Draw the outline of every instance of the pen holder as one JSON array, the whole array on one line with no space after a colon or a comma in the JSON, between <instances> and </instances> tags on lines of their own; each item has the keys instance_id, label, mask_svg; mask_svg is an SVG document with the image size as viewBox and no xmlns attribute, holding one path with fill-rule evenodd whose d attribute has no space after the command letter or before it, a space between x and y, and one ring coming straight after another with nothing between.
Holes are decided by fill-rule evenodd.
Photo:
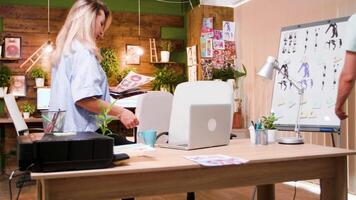
<instances>
[{"instance_id":1,"label":"pen holder","mask_svg":"<svg viewBox=\"0 0 356 200\"><path fill-rule=\"evenodd\" d=\"M64 123L65 115L65 111L41 111L41 117L42 117L44 133L50 133L59 132L63 132Z\"/></svg>"},{"instance_id":2,"label":"pen holder","mask_svg":"<svg viewBox=\"0 0 356 200\"><path fill-rule=\"evenodd\" d=\"M268 145L268 137L267 130L263 129L258 129L256 130L255 131L256 135L255 136L255 144Z\"/></svg>"}]
</instances>

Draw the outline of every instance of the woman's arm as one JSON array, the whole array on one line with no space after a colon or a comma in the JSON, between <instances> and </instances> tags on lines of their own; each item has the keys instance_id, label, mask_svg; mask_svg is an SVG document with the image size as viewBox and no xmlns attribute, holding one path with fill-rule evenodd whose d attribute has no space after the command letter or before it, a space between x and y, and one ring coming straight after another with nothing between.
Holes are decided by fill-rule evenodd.
<instances>
[{"instance_id":1,"label":"woman's arm","mask_svg":"<svg viewBox=\"0 0 356 200\"><path fill-rule=\"evenodd\" d=\"M122 107L114 105L109 112L109 115L116 116L117 116L127 129L132 128L133 128L137 126L138 125L138 121L135 115L130 111ZM88 98L82 99L76 102L75 104L80 107L91 112L98 113L100 113L103 108L108 108L110 107L110 103L94 97L90 98Z\"/></svg>"}]
</instances>

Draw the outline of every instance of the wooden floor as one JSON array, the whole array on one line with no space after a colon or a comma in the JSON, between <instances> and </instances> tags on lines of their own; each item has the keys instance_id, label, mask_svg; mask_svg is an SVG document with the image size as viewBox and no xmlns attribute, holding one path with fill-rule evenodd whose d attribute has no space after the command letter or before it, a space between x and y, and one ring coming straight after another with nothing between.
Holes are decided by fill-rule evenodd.
<instances>
[{"instance_id":1,"label":"wooden floor","mask_svg":"<svg viewBox=\"0 0 356 200\"><path fill-rule=\"evenodd\" d=\"M252 194L255 187L240 187L238 188L232 188L216 190L200 191L196 191L196 200L214 200L218 199L231 200L251 200ZM276 184L276 200L293 200L294 188L283 184ZM8 175L12 171L9 167L6 171L6 175L1 175L0 180L0 200L5 200L10 199L9 192L8 179ZM157 196L141 197L135 199L139 200L182 200L186 199L186 194L174 194ZM36 188L34 182L31 184L23 187L21 192L20 199L27 200L36 200ZM319 195L316 195L308 192L301 189L297 189L296 200L315 200L319 199ZM16 199L18 189L16 187L16 178L12 184L13 199Z\"/></svg>"}]
</instances>

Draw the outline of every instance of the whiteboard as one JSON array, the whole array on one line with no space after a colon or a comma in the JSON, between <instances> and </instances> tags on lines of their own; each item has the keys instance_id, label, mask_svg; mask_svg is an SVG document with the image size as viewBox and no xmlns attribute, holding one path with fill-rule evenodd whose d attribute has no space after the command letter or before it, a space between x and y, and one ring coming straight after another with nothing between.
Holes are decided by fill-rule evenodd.
<instances>
[{"instance_id":1,"label":"whiteboard","mask_svg":"<svg viewBox=\"0 0 356 200\"><path fill-rule=\"evenodd\" d=\"M301 106L300 121L301 130L308 131L328 131L339 130L340 126L340 121L334 113L338 86L339 76L344 64L346 35L347 29L347 21L349 17L334 19L306 24L286 27L282 28L280 38L280 42L278 55L279 67L284 71L288 73L288 77L296 81L298 86L304 88L304 93ZM278 119L276 123L277 128L281 130L293 130L296 122L299 99L298 90L280 73L276 72L275 75L271 111L277 115Z\"/></svg>"}]
</instances>

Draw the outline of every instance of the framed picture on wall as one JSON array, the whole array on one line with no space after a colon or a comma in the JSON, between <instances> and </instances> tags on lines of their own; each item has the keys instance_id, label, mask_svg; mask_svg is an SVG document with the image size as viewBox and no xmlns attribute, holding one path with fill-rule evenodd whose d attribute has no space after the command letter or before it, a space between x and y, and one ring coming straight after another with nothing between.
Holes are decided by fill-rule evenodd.
<instances>
[{"instance_id":1,"label":"framed picture on wall","mask_svg":"<svg viewBox=\"0 0 356 200\"><path fill-rule=\"evenodd\" d=\"M16 75L11 77L10 92L12 94L15 96L26 96L26 81L25 76L20 75Z\"/></svg>"},{"instance_id":2,"label":"framed picture on wall","mask_svg":"<svg viewBox=\"0 0 356 200\"><path fill-rule=\"evenodd\" d=\"M142 53L142 48L140 46L128 44L126 46L126 64L129 65L139 65L140 63L140 57Z\"/></svg>"},{"instance_id":3,"label":"framed picture on wall","mask_svg":"<svg viewBox=\"0 0 356 200\"><path fill-rule=\"evenodd\" d=\"M5 37L4 40L4 57L7 58L16 59L20 59L21 57L21 37Z\"/></svg>"}]
</instances>

